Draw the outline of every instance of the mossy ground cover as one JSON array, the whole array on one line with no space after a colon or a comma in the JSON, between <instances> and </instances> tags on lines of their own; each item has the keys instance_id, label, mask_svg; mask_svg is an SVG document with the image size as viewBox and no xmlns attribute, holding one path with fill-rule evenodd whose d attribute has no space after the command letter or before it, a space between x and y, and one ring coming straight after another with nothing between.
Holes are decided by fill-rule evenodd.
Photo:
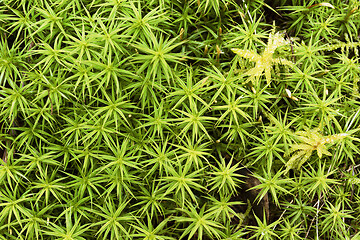
<instances>
[{"instance_id":1,"label":"mossy ground cover","mask_svg":"<svg viewBox=\"0 0 360 240\"><path fill-rule=\"evenodd\" d=\"M0 145L1 149L0 182L0 239L256 239L360 239L359 136L360 119L359 78L360 17L358 0L303 1L299 0L147 0L0 0Z\"/></svg>"}]
</instances>

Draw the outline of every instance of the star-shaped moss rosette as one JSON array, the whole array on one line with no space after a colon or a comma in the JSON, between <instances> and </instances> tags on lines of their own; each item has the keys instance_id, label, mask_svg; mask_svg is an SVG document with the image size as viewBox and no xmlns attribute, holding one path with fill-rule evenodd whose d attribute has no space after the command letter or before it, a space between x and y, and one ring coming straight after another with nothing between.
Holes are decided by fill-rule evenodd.
<instances>
[{"instance_id":1,"label":"star-shaped moss rosette","mask_svg":"<svg viewBox=\"0 0 360 240\"><path fill-rule=\"evenodd\" d=\"M291 157L286 164L286 171L293 169L299 169L311 156L315 150L320 160L324 154L329 156L333 155L327 150L328 148L327 144L332 144L350 135L346 133L335 134L328 136L324 136L320 133L318 128L304 131L299 131L295 133L300 143L292 144L290 152L295 153Z\"/></svg>"},{"instance_id":2,"label":"star-shaped moss rosette","mask_svg":"<svg viewBox=\"0 0 360 240\"><path fill-rule=\"evenodd\" d=\"M270 33L267 45L265 49L261 55L256 52L252 50L247 50L235 48L230 49L240 56L249 60L256 63L255 67L245 73L251 77L244 83L252 81L253 85L257 83L260 76L265 72L265 77L268 84L271 82L271 71L272 65L279 64L291 66L295 66L291 61L281 58L273 58L273 54L278 47L283 46L289 44L289 41L285 40L282 33L279 32L275 33Z\"/></svg>"}]
</instances>

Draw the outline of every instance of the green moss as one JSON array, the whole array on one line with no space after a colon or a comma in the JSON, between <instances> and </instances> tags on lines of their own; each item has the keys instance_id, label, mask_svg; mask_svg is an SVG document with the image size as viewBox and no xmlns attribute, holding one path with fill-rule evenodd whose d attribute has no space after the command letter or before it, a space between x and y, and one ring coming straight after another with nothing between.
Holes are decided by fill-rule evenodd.
<instances>
[{"instance_id":1,"label":"green moss","mask_svg":"<svg viewBox=\"0 0 360 240\"><path fill-rule=\"evenodd\" d=\"M260 0L128 0L0 0L0 158L0 239L356 239L360 230L359 146L360 106L358 84L360 78L359 57L359 0L318 2L320 1L280 0L267 3Z\"/></svg>"}]
</instances>

